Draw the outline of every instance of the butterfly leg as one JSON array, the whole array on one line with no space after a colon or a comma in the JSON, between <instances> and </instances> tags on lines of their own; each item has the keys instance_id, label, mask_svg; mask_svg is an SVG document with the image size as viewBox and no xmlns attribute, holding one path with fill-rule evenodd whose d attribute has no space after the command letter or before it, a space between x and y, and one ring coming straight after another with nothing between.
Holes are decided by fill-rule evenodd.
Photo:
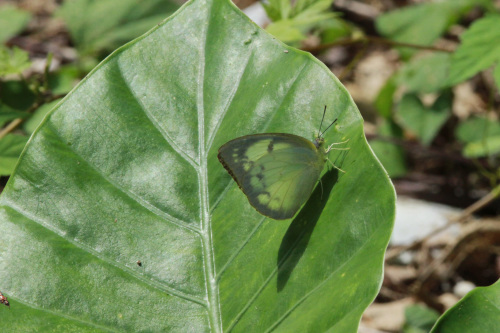
<instances>
[{"instance_id":1,"label":"butterfly leg","mask_svg":"<svg viewBox=\"0 0 500 333\"><path fill-rule=\"evenodd\" d=\"M347 143L349 140L350 139L340 142L330 144L326 150L325 148L325 152L327 153L331 151L332 150L348 150L351 148L334 148L333 146L335 145Z\"/></svg>"},{"instance_id":2,"label":"butterfly leg","mask_svg":"<svg viewBox=\"0 0 500 333\"><path fill-rule=\"evenodd\" d=\"M327 161L330 162L330 163L334 168L343 173L345 173L347 172L338 167L332 162L327 158Z\"/></svg>"},{"instance_id":3,"label":"butterfly leg","mask_svg":"<svg viewBox=\"0 0 500 333\"><path fill-rule=\"evenodd\" d=\"M341 144L346 143L350 141L350 139L347 139L347 140L340 142L332 143L330 146Z\"/></svg>"}]
</instances>

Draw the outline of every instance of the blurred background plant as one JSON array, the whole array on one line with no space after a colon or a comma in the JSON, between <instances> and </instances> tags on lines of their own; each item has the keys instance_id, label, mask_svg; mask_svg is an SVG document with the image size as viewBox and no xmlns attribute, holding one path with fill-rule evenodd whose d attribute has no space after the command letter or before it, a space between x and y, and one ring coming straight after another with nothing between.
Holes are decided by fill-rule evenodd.
<instances>
[{"instance_id":1,"label":"blurred background plant","mask_svg":"<svg viewBox=\"0 0 500 333\"><path fill-rule=\"evenodd\" d=\"M383 331L428 332L442 311L450 307L475 286L492 285L500 275L500 2L491 0L358 0L270 0L261 2L238 0L235 4L277 38L290 45L310 52L326 64L349 90L365 119L365 132L372 148L394 181L398 195L448 205L431 208L441 217L425 235L415 231L434 218L424 214L422 202L399 200L395 234L387 256L385 281L377 301L365 314L363 325ZM117 47L141 35L175 11L182 3L171 0L77 0L67 1L45 0L3 0L0 7L0 191L6 183L28 138L49 111L96 65ZM409 226L407 210L419 217L410 231L398 225ZM398 241L398 230L415 234L412 240ZM392 319L380 320L388 313Z\"/></svg>"}]
</instances>

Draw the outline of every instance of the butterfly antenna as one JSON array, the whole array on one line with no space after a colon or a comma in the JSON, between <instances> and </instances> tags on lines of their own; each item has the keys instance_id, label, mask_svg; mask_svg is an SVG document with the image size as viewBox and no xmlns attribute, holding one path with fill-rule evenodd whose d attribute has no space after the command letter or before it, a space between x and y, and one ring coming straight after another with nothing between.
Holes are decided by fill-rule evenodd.
<instances>
[{"instance_id":1,"label":"butterfly antenna","mask_svg":"<svg viewBox=\"0 0 500 333\"><path fill-rule=\"evenodd\" d=\"M322 132L320 136L323 136L324 133L338 120L338 118L336 119Z\"/></svg>"},{"instance_id":2,"label":"butterfly antenna","mask_svg":"<svg viewBox=\"0 0 500 333\"><path fill-rule=\"evenodd\" d=\"M327 106L325 105L324 111L321 123L320 124L319 130L318 132L318 136L319 138L321 136L320 132L321 134L321 129L322 125L326 112L326 110Z\"/></svg>"}]
</instances>

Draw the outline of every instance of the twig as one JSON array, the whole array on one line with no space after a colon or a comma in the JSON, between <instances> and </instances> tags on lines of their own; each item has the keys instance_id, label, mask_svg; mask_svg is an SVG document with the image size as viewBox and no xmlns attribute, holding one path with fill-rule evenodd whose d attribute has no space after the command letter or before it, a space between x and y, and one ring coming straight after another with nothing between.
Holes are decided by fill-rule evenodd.
<instances>
[{"instance_id":1,"label":"twig","mask_svg":"<svg viewBox=\"0 0 500 333\"><path fill-rule=\"evenodd\" d=\"M424 287L435 272L439 273L441 279L445 279L450 275L450 271L456 268L471 252L465 249L475 249L491 245L481 236L486 234L491 235L500 232L500 227L497 221L488 222L490 221L478 221L469 226L460 237L460 238L453 243L448 245L440 256L424 267L417 280L412 286L413 291L417 293ZM438 269L444 269L444 263L451 260L451 266L440 274ZM456 260L452 260L454 256Z\"/></svg>"},{"instance_id":2,"label":"twig","mask_svg":"<svg viewBox=\"0 0 500 333\"><path fill-rule=\"evenodd\" d=\"M469 219L471 215L487 205L500 196L500 185L498 185L493 189L486 195L465 209L458 217L452 218L444 225L434 230L429 234L420 239L415 241L411 244L394 250L387 254L385 260L389 261L397 257L402 253L411 250L413 250L419 247L430 238L451 226L456 223L462 223Z\"/></svg>"},{"instance_id":3,"label":"twig","mask_svg":"<svg viewBox=\"0 0 500 333\"><path fill-rule=\"evenodd\" d=\"M356 44L361 43L368 43L381 44L388 45L396 47L407 47L416 49L433 51L451 53L455 51L444 48L439 47L422 45L400 42L379 37L375 36L364 36L362 37L352 38L348 38L336 41L331 43L323 44L317 46L311 47L305 47L301 49L308 52L315 53L330 48L339 46Z\"/></svg>"},{"instance_id":4,"label":"twig","mask_svg":"<svg viewBox=\"0 0 500 333\"><path fill-rule=\"evenodd\" d=\"M373 36L366 36L366 37L369 41L374 43L383 44L399 47L406 47L423 50L437 51L438 52L452 53L455 51L440 47L432 46L421 45L396 41L379 37Z\"/></svg>"},{"instance_id":5,"label":"twig","mask_svg":"<svg viewBox=\"0 0 500 333\"><path fill-rule=\"evenodd\" d=\"M11 122L4 128L0 130L0 140L2 139L9 133L19 126L23 121L23 119L21 118L16 118Z\"/></svg>"},{"instance_id":6,"label":"twig","mask_svg":"<svg viewBox=\"0 0 500 333\"><path fill-rule=\"evenodd\" d=\"M368 46L366 43L363 47L355 56L343 70L339 75L338 78L341 81L345 78L350 71L356 66L365 54Z\"/></svg>"},{"instance_id":7,"label":"twig","mask_svg":"<svg viewBox=\"0 0 500 333\"><path fill-rule=\"evenodd\" d=\"M427 147L422 145L416 141L410 141L395 137L391 137L374 134L367 134L366 137L369 140L378 140L394 144L402 147L407 150L411 150L427 154L426 157L440 158L449 159L469 165L473 163L470 159L464 157L460 154L456 154L455 151L439 148Z\"/></svg>"},{"instance_id":8,"label":"twig","mask_svg":"<svg viewBox=\"0 0 500 333\"><path fill-rule=\"evenodd\" d=\"M469 216L473 214L475 212L484 207L494 200L500 196L500 185L498 185L494 188L486 195L479 200L468 207L463 211L462 215Z\"/></svg>"}]
</instances>

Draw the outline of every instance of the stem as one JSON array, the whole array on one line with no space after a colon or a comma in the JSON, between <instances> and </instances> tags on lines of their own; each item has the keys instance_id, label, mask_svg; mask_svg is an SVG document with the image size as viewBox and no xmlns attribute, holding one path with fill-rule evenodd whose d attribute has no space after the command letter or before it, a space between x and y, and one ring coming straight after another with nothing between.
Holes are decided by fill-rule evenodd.
<instances>
[{"instance_id":1,"label":"stem","mask_svg":"<svg viewBox=\"0 0 500 333\"><path fill-rule=\"evenodd\" d=\"M422 45L415 44L395 41L375 36L364 36L359 38L349 38L343 39L330 43L320 45L312 47L301 48L305 51L313 53L317 52L333 47L345 45L349 45L361 43L366 43L383 44L392 46L397 47L407 47L416 49L433 51L451 53L455 51L439 47Z\"/></svg>"},{"instance_id":2,"label":"stem","mask_svg":"<svg viewBox=\"0 0 500 333\"><path fill-rule=\"evenodd\" d=\"M461 223L465 221L473 214L482 208L486 206L500 196L500 185L495 186L489 193L468 207L458 216L449 220L446 224L434 230L429 234L419 240L416 241L411 244L398 249L389 254L387 254L385 260L388 261L393 259L399 256L400 254L409 250L413 250L419 247L430 238L440 232L446 229L450 226L456 223Z\"/></svg>"},{"instance_id":3,"label":"stem","mask_svg":"<svg viewBox=\"0 0 500 333\"><path fill-rule=\"evenodd\" d=\"M16 118L18 119L15 119L11 122L4 128L0 130L0 140L5 137L5 136L16 128L22 123L24 119L20 118Z\"/></svg>"},{"instance_id":4,"label":"stem","mask_svg":"<svg viewBox=\"0 0 500 333\"><path fill-rule=\"evenodd\" d=\"M363 48L361 49L343 70L339 75L338 78L341 82L349 73L359 62L365 54L368 46L367 44L364 44Z\"/></svg>"}]
</instances>

